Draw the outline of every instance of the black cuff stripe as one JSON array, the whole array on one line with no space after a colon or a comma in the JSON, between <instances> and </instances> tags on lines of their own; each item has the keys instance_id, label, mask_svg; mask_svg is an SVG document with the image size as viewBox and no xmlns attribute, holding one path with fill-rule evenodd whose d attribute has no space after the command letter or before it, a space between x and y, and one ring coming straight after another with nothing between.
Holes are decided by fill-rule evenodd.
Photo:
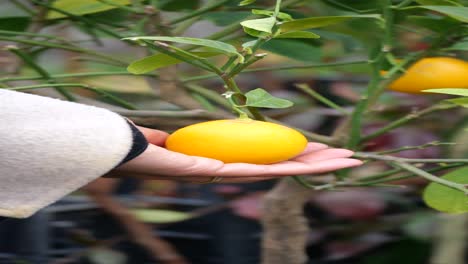
<instances>
[{"instance_id":1,"label":"black cuff stripe","mask_svg":"<svg viewBox=\"0 0 468 264\"><path fill-rule=\"evenodd\" d=\"M132 131L133 143L131 148L129 152L125 158L116 166L118 166L131 160L136 157L142 153L146 150L148 146L148 142L144 136L134 125L127 121Z\"/></svg>"}]
</instances>

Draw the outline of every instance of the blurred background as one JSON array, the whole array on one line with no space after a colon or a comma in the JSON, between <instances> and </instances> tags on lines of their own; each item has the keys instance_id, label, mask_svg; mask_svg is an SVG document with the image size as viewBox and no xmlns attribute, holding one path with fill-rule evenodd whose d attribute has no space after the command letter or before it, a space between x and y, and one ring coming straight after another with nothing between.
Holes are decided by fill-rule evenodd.
<instances>
[{"instance_id":1,"label":"blurred background","mask_svg":"<svg viewBox=\"0 0 468 264\"><path fill-rule=\"evenodd\" d=\"M171 74L173 66L135 76L126 70L129 63L151 54L146 48L120 39L124 37L140 35L165 35L171 30L174 35L204 38L238 24L249 16L251 8L264 8L274 6L274 1L258 1L254 7L238 7L238 1L191 1L175 0L141 1L108 0L104 1L48 1L0 0L0 84L6 87L33 85L48 82L39 75L34 65L38 65L53 77L47 81L87 84L132 103L137 109L151 111L205 109L182 116L154 116L134 115L111 100L88 89L74 88L73 95L79 102L106 107L129 117L138 124L171 132L183 126L202 121L233 116L220 95L224 91L222 82L206 73L187 64L177 65L177 74ZM269 181L247 184L194 184L169 181L140 180L129 177L120 179L99 179L25 220L1 218L0 223L0 263L42 263L137 264L150 263L173 264L253 264L261 262L262 216L270 212L262 210L262 201L265 195L277 182ZM308 227L306 251L309 263L318 264L442 264L466 263L466 216L441 214L427 207L422 201L421 190L428 182L419 178L411 178L380 185L310 192L303 207ZM343 113L329 107L296 86L300 82L347 110L352 110L370 79L368 59L369 43L378 30L378 24L363 20L351 20L344 23L313 30L321 39L280 39L269 42L261 48L269 56L253 65L236 79L243 92L260 87L279 97L294 101L294 108L262 110L265 115L303 130L329 136L343 120ZM376 152L408 146L426 146L391 154L397 157L418 158L462 157L467 154L466 110L460 109L426 116L367 142L363 150ZM372 110L375 114L367 119L363 128L365 133L370 133L415 109L425 108L447 97L385 92ZM438 28L404 19L401 13L395 17L401 22L395 32L396 54L426 50L436 36L456 22L433 12L429 17L441 21ZM373 1L294 1L283 10L296 18L318 15L324 16L350 14L342 5L366 12L375 9ZM374 162L350 172L351 177L378 174L392 169L383 162ZM238 46L251 38L240 27L217 38ZM160 83L157 74L176 78L177 90L171 90ZM53 88L30 91L53 97L64 97ZM13 46L28 55L25 61L10 51ZM467 52L453 50L451 54L466 60ZM333 181L327 176L316 178L323 183ZM459 142L454 144L427 144L432 142ZM208 11L190 16L208 6ZM288 70L267 70L290 66ZM222 58L214 57L213 62L223 62ZM465 5L465 1L452 1Z\"/></svg>"}]
</instances>

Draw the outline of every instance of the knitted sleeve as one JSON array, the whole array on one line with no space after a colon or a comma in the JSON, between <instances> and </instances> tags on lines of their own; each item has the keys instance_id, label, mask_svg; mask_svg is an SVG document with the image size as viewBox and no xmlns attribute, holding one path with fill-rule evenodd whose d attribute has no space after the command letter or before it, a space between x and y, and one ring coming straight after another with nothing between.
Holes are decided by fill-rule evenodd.
<instances>
[{"instance_id":1,"label":"knitted sleeve","mask_svg":"<svg viewBox=\"0 0 468 264\"><path fill-rule=\"evenodd\" d=\"M30 216L38 210L54 202L91 181L103 175L122 162L130 159L141 153L147 146L143 136L122 117L110 111L100 108L28 94L0 89L0 216L4 216L22 218ZM134 139L138 139L138 144L134 144Z\"/></svg>"}]
</instances>

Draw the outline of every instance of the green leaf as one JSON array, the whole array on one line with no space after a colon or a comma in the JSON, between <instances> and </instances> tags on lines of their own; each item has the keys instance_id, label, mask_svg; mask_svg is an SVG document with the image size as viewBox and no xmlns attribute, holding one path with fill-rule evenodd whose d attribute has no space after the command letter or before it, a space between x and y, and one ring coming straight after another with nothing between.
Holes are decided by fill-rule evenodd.
<instances>
[{"instance_id":1,"label":"green leaf","mask_svg":"<svg viewBox=\"0 0 468 264\"><path fill-rule=\"evenodd\" d=\"M468 96L468 89L460 88L444 88L440 89L431 89L423 90L423 92L433 93L446 94L451 95Z\"/></svg>"},{"instance_id":2,"label":"green leaf","mask_svg":"<svg viewBox=\"0 0 468 264\"><path fill-rule=\"evenodd\" d=\"M446 49L449 50L453 50L468 51L468 38L467 40L460 42L456 43L452 46Z\"/></svg>"},{"instance_id":3,"label":"green leaf","mask_svg":"<svg viewBox=\"0 0 468 264\"><path fill-rule=\"evenodd\" d=\"M264 32L256 30L249 28L243 27L245 33L256 38L265 38L271 36L271 33Z\"/></svg>"},{"instance_id":4,"label":"green leaf","mask_svg":"<svg viewBox=\"0 0 468 264\"><path fill-rule=\"evenodd\" d=\"M217 12L210 12L202 16L204 19L212 21L215 24L219 26L227 26L237 22L239 22L247 18L250 14L250 12L244 11L221 11Z\"/></svg>"},{"instance_id":5,"label":"green leaf","mask_svg":"<svg viewBox=\"0 0 468 264\"><path fill-rule=\"evenodd\" d=\"M272 108L286 108L292 106L293 104L292 102L288 100L275 97L263 89L259 88L257 88L246 93L245 95L247 99L246 101L246 105L249 106L253 107Z\"/></svg>"},{"instance_id":6,"label":"green leaf","mask_svg":"<svg viewBox=\"0 0 468 264\"><path fill-rule=\"evenodd\" d=\"M314 28L322 27L339 23L343 22L350 19L363 18L369 18L378 19L382 16L375 14L371 14L369 15L361 15L339 16L333 16L313 17L301 19L285 22L280 25L280 30L284 32L296 31Z\"/></svg>"},{"instance_id":7,"label":"green leaf","mask_svg":"<svg viewBox=\"0 0 468 264\"><path fill-rule=\"evenodd\" d=\"M448 17L437 17L431 16L433 17L425 16L407 16L406 20L411 24L429 29L436 32L444 32L448 28L455 26L461 22L457 21L456 21Z\"/></svg>"},{"instance_id":8,"label":"green leaf","mask_svg":"<svg viewBox=\"0 0 468 264\"><path fill-rule=\"evenodd\" d=\"M151 223L169 223L182 221L191 218L191 214L180 212L167 210L153 209L133 209L132 212L136 217L138 219L144 222Z\"/></svg>"},{"instance_id":9,"label":"green leaf","mask_svg":"<svg viewBox=\"0 0 468 264\"><path fill-rule=\"evenodd\" d=\"M165 54L158 53L135 61L130 64L127 68L128 71L134 74L142 74L164 67L177 64L183 62L178 59ZM221 54L218 52L190 52L197 56L205 58L215 56Z\"/></svg>"},{"instance_id":10,"label":"green leaf","mask_svg":"<svg viewBox=\"0 0 468 264\"><path fill-rule=\"evenodd\" d=\"M57 0L53 2L52 7L62 10L75 15L83 15L95 13L117 8L117 6L108 4L95 0ZM54 19L63 18L67 16L65 14L54 11L50 11L47 15L47 19ZM117 5L126 5L130 4L130 0L111 0Z\"/></svg>"},{"instance_id":11,"label":"green leaf","mask_svg":"<svg viewBox=\"0 0 468 264\"><path fill-rule=\"evenodd\" d=\"M253 14L258 15L272 16L274 15L274 11L269 10L265 10L253 9L252 12ZM280 19L286 21L290 21L294 19L288 14L283 12L279 12L277 16Z\"/></svg>"},{"instance_id":12,"label":"green leaf","mask_svg":"<svg viewBox=\"0 0 468 264\"><path fill-rule=\"evenodd\" d=\"M195 10L199 7L200 1L198 0L189 0L191 1L183 0L160 0L156 1L156 7L159 9L167 11L176 11L191 10Z\"/></svg>"},{"instance_id":13,"label":"green leaf","mask_svg":"<svg viewBox=\"0 0 468 264\"><path fill-rule=\"evenodd\" d=\"M426 5L433 6L437 5L452 6L462 6L462 5L456 2L448 0L414 0L421 5Z\"/></svg>"},{"instance_id":14,"label":"green leaf","mask_svg":"<svg viewBox=\"0 0 468 264\"><path fill-rule=\"evenodd\" d=\"M446 15L452 18L465 23L468 23L468 7L452 6L419 6L419 8L422 8L438 12Z\"/></svg>"},{"instance_id":15,"label":"green leaf","mask_svg":"<svg viewBox=\"0 0 468 264\"><path fill-rule=\"evenodd\" d=\"M458 98L445 100L446 101L459 106L463 107L468 108L468 97L460 97L462 98Z\"/></svg>"},{"instance_id":16,"label":"green leaf","mask_svg":"<svg viewBox=\"0 0 468 264\"><path fill-rule=\"evenodd\" d=\"M296 38L307 39L311 39L320 38L320 36L314 33L307 31L291 31L293 32L289 32L282 34L280 34L274 37L275 38Z\"/></svg>"},{"instance_id":17,"label":"green leaf","mask_svg":"<svg viewBox=\"0 0 468 264\"><path fill-rule=\"evenodd\" d=\"M272 17L268 17L268 18L257 19L249 20L244 21L240 23L244 28L247 28L263 32L272 33L272 29L274 26L276 22L276 18Z\"/></svg>"},{"instance_id":18,"label":"green leaf","mask_svg":"<svg viewBox=\"0 0 468 264\"><path fill-rule=\"evenodd\" d=\"M321 0L324 2L328 5L332 6L337 9L349 11L357 13L360 12L370 12L376 9L377 10L381 10L383 3L382 1L378 1L348 0Z\"/></svg>"},{"instance_id":19,"label":"green leaf","mask_svg":"<svg viewBox=\"0 0 468 264\"><path fill-rule=\"evenodd\" d=\"M240 58L244 57L239 53L238 53L235 47L229 44L219 41L212 40L206 39L195 38L183 37L176 37L154 36L140 36L138 37L134 37L124 38L124 40L133 40L131 41L144 40L165 41L185 44L189 44L193 45L202 46L214 49L219 51L229 56L236 55Z\"/></svg>"},{"instance_id":20,"label":"green leaf","mask_svg":"<svg viewBox=\"0 0 468 264\"><path fill-rule=\"evenodd\" d=\"M245 6L256 2L256 0L244 0L240 2L239 5L240 6Z\"/></svg>"},{"instance_id":21,"label":"green leaf","mask_svg":"<svg viewBox=\"0 0 468 264\"><path fill-rule=\"evenodd\" d=\"M312 43L313 40L305 39L273 39L262 45L262 49L268 51L272 52L276 54L300 61L309 62L316 62L320 61L321 55L321 49Z\"/></svg>"},{"instance_id":22,"label":"green leaf","mask_svg":"<svg viewBox=\"0 0 468 264\"><path fill-rule=\"evenodd\" d=\"M257 41L258 40L251 40L253 41L249 41L242 44L242 47L245 48L249 48L254 46Z\"/></svg>"},{"instance_id":23,"label":"green leaf","mask_svg":"<svg viewBox=\"0 0 468 264\"><path fill-rule=\"evenodd\" d=\"M425 189L423 194L423 198L427 205L437 210L448 213L463 213L468 212L468 196L462 192L440 184L432 182ZM441 177L443 179L458 183L464 184L468 184L468 167L464 167L448 173Z\"/></svg>"},{"instance_id":24,"label":"green leaf","mask_svg":"<svg viewBox=\"0 0 468 264\"><path fill-rule=\"evenodd\" d=\"M25 31L27 28L31 20L30 17L0 17L0 29L4 30L15 31Z\"/></svg>"}]
</instances>

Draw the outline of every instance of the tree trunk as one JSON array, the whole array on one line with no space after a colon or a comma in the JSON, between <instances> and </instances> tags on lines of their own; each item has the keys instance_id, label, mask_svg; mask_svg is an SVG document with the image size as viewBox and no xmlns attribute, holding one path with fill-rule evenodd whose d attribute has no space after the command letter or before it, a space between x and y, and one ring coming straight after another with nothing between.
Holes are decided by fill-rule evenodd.
<instances>
[{"instance_id":1,"label":"tree trunk","mask_svg":"<svg viewBox=\"0 0 468 264\"><path fill-rule=\"evenodd\" d=\"M262 245L262 264L304 264L307 260L307 256L305 250L308 234L308 228L306 219L303 213L303 208L304 204L310 195L311 190L305 188L299 185L290 179L286 178L280 181L264 198L263 216L262 221L264 231Z\"/></svg>"}]
</instances>

